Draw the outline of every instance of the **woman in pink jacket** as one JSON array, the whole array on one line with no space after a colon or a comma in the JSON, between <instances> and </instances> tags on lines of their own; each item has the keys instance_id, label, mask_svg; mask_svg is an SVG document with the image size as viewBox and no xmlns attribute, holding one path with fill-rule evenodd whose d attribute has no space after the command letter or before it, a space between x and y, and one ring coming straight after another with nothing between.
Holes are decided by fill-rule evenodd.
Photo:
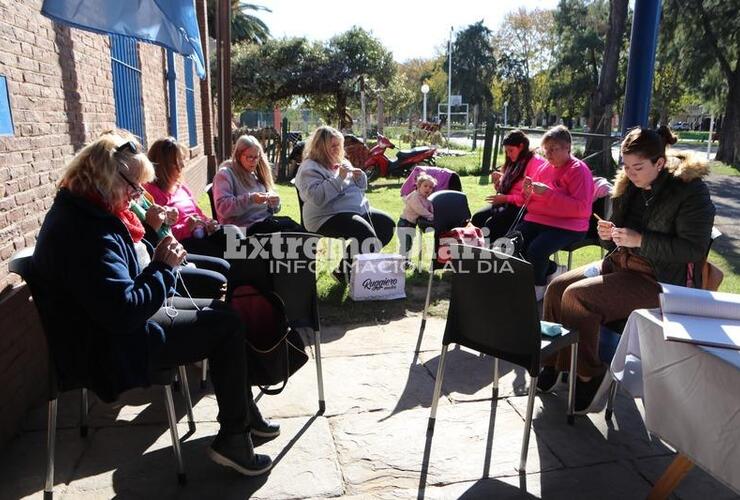
<instances>
[{"instance_id":1,"label":"woman in pink jacket","mask_svg":"<svg viewBox=\"0 0 740 500\"><path fill-rule=\"evenodd\" d=\"M536 168L525 178L523 185L523 195L530 198L527 203L527 213L516 229L521 232L524 240L524 256L534 267L535 292L538 301L543 298L547 282L547 276L555 272L556 264L548 258L555 252L583 239L587 232L592 209L593 195L593 179L590 169L585 163L571 155L571 135L566 127L559 125L549 130L543 137L541 145L547 161Z\"/></svg>"},{"instance_id":2,"label":"woman in pink jacket","mask_svg":"<svg viewBox=\"0 0 740 500\"><path fill-rule=\"evenodd\" d=\"M505 235L512 227L522 207L525 203L525 198L522 191L525 177L530 176L533 171L546 161L530 150L529 138L520 130L512 130L503 138L503 146L506 158L501 171L493 171L492 176L496 194L487 197L486 201L492 205L475 213L472 218L472 223L482 229L487 227L489 240L492 244L497 239Z\"/></svg>"}]
</instances>

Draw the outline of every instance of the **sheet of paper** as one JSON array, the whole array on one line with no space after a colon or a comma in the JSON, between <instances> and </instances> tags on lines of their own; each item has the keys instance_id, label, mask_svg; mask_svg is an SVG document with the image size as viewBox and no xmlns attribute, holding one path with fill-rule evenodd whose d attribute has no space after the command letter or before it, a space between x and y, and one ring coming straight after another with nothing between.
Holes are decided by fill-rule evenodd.
<instances>
[{"instance_id":1,"label":"sheet of paper","mask_svg":"<svg viewBox=\"0 0 740 500\"><path fill-rule=\"evenodd\" d=\"M740 321L721 318L711 318L673 313L663 313L663 327L664 339L669 340L687 342L715 347L719 347L740 350Z\"/></svg>"},{"instance_id":2,"label":"sheet of paper","mask_svg":"<svg viewBox=\"0 0 740 500\"><path fill-rule=\"evenodd\" d=\"M671 285L661 284L664 292L660 295L661 309L664 315L668 313L675 313L713 318L720 318L734 320L740 320L740 295L736 294L720 292L714 292Z\"/></svg>"}]
</instances>

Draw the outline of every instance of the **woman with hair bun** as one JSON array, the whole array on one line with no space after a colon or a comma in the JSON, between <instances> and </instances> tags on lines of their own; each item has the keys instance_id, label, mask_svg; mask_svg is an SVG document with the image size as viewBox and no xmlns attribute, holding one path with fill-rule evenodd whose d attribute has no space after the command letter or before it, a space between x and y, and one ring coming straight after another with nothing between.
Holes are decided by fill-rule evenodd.
<instances>
[{"instance_id":1,"label":"woman with hair bun","mask_svg":"<svg viewBox=\"0 0 740 500\"><path fill-rule=\"evenodd\" d=\"M610 221L599 221L598 230L600 238L613 249L603 261L578 268L556 277L549 286L545 295L543 319L560 323L579 332L579 338L575 409L582 414L589 408L607 368L598 356L600 325L627 318L634 309L659 307L660 283L702 287L700 272L692 273L693 269L700 270L708 253L715 210L707 187L702 178L710 172L708 166L690 153L666 151L666 146L674 144L677 140L668 127L662 126L656 130L636 127L628 133L621 145L623 165L616 178L613 196L614 210ZM569 362L569 353L563 350L554 358L547 360L538 380L538 388L545 393L551 390L558 380L558 370L566 370Z\"/></svg>"}]
</instances>

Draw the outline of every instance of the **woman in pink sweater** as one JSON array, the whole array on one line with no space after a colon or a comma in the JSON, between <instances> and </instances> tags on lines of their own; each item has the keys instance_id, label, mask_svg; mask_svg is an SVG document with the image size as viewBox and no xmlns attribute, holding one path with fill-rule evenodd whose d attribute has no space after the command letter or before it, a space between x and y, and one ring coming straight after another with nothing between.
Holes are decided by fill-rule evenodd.
<instances>
[{"instance_id":1,"label":"woman in pink sweater","mask_svg":"<svg viewBox=\"0 0 740 500\"><path fill-rule=\"evenodd\" d=\"M587 232L592 209L593 195L593 179L590 169L585 163L571 155L571 136L567 128L561 125L549 130L543 137L541 144L547 161L536 168L525 178L523 186L524 197L529 197L527 204L527 214L517 228L523 234L525 258L533 265L534 270L535 290L538 301L543 299L547 281L547 276L556 270L556 264L549 259L550 255L584 238Z\"/></svg>"},{"instance_id":2,"label":"woman in pink sweater","mask_svg":"<svg viewBox=\"0 0 740 500\"><path fill-rule=\"evenodd\" d=\"M476 227L489 229L487 237L491 243L503 236L512 228L522 207L525 203L525 198L522 191L525 177L529 175L546 160L530 150L530 141L526 134L520 130L512 130L503 138L503 146L506 157L501 171L494 171L491 176L497 193L487 197L486 201L491 205L473 214L472 222Z\"/></svg>"}]
</instances>

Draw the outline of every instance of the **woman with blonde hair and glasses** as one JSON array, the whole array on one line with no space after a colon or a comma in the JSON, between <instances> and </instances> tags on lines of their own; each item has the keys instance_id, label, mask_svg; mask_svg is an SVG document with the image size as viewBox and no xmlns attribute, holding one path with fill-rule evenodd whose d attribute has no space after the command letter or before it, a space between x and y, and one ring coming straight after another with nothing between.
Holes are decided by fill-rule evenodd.
<instances>
[{"instance_id":1,"label":"woman with blonde hair and glasses","mask_svg":"<svg viewBox=\"0 0 740 500\"><path fill-rule=\"evenodd\" d=\"M255 454L250 434L263 432L262 419L249 395L242 322L223 302L205 299L185 299L174 297L178 269L187 253L170 234L158 243L148 266L141 268L136 249L145 234L142 223L129 208L129 203L144 192L140 184L154 178L153 166L130 134L113 132L105 134L81 150L70 163L59 184L59 189L40 231L33 257L33 270L38 292L33 295L44 316L55 358L69 369L64 373L70 383L83 383L104 401L111 402L128 389L150 385L152 372L208 358L211 362L213 383L218 404L220 429L208 452L212 459L245 475L260 475L271 469L269 456Z\"/></svg>"},{"instance_id":2,"label":"woman with blonde hair and glasses","mask_svg":"<svg viewBox=\"0 0 740 500\"><path fill-rule=\"evenodd\" d=\"M392 239L395 228L394 220L384 212L371 208L365 194L368 184L366 174L361 170L353 167L344 157L344 137L338 130L328 126L322 126L315 130L308 139L303 155L303 160L296 176L296 185L303 203L303 218L306 229L328 237L345 238L350 240L339 268L333 274L340 282L345 280L349 272L352 255L360 248L378 253Z\"/></svg>"},{"instance_id":3,"label":"woman with blonde hair and glasses","mask_svg":"<svg viewBox=\"0 0 740 500\"><path fill-rule=\"evenodd\" d=\"M288 217L280 217L273 215L280 211L280 196L276 193L269 163L258 139L250 135L243 135L237 139L231 159L224 162L214 178L213 191L215 207L219 221L225 224L232 224L246 229L246 235L264 233L302 231L302 226Z\"/></svg>"}]
</instances>

